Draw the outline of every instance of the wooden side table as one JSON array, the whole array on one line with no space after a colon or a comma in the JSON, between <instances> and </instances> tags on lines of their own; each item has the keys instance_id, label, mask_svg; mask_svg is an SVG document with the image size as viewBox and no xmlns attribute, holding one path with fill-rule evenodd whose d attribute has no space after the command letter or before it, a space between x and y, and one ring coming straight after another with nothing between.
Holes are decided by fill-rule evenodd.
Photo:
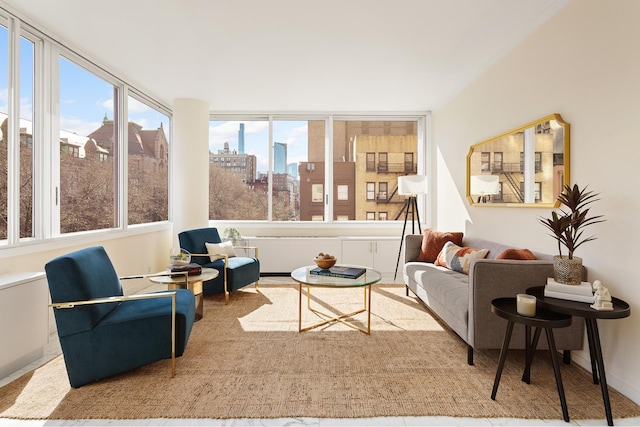
<instances>
[{"instance_id":1,"label":"wooden side table","mask_svg":"<svg viewBox=\"0 0 640 427\"><path fill-rule=\"evenodd\" d=\"M568 422L569 418L567 406L563 388L560 369L556 353L557 352L552 329L570 326L572 321L571 316L542 309L538 305L535 317L529 317L518 314L517 309L516 298L499 298L492 300L492 312L508 321L507 327L491 396L491 400L495 400L500 379L506 358L513 329L515 322L525 325L525 369L521 380L530 384L530 368L542 329L545 330L553 367L564 420ZM531 341L531 326L536 328L533 339Z\"/></svg>"},{"instance_id":2,"label":"wooden side table","mask_svg":"<svg viewBox=\"0 0 640 427\"><path fill-rule=\"evenodd\" d=\"M544 297L544 286L527 288L526 293L536 296L538 302L538 306L555 312L585 318L592 370L593 380L594 384L600 383L602 392L608 426L613 426L613 419L606 378L602 352L597 323L597 319L616 319L630 316L630 305L624 301L614 297L612 298L613 306L613 310L606 311L602 310L596 310L590 307L591 304L548 297Z\"/></svg>"}]
</instances>

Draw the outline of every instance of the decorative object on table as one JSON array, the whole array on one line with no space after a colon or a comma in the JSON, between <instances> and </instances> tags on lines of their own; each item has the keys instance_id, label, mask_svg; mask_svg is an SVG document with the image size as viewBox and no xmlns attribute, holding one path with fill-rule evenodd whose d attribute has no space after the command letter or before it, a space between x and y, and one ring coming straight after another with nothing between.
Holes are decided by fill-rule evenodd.
<instances>
[{"instance_id":1,"label":"decorative object on table","mask_svg":"<svg viewBox=\"0 0 640 427\"><path fill-rule=\"evenodd\" d=\"M557 282L572 285L579 285L582 281L582 258L574 256L574 251L582 244L596 239L596 236L583 237L584 227L603 222L602 215L588 216L590 210L589 205L597 200L598 194L591 191L587 191L587 187L580 189L578 185L573 186L565 185L564 190L557 199L566 209L553 210L550 218L539 218L540 222L551 232L551 236L558 241L558 255L554 257L554 278ZM567 249L568 255L562 255L562 246Z\"/></svg>"},{"instance_id":2,"label":"decorative object on table","mask_svg":"<svg viewBox=\"0 0 640 427\"><path fill-rule=\"evenodd\" d=\"M310 270L310 274L346 278L355 279L359 277L365 273L367 269L358 267L338 266L334 266L327 269L323 269L319 267Z\"/></svg>"},{"instance_id":3,"label":"decorative object on table","mask_svg":"<svg viewBox=\"0 0 640 427\"><path fill-rule=\"evenodd\" d=\"M516 305L517 313L523 316L532 317L536 316L536 297L531 295L525 294L516 294Z\"/></svg>"},{"instance_id":4,"label":"decorative object on table","mask_svg":"<svg viewBox=\"0 0 640 427\"><path fill-rule=\"evenodd\" d=\"M314 258L314 260L315 264L321 269L327 270L334 266L337 260L334 256L327 253L326 254L321 252Z\"/></svg>"},{"instance_id":5,"label":"decorative object on table","mask_svg":"<svg viewBox=\"0 0 640 427\"><path fill-rule=\"evenodd\" d=\"M419 234L422 234L419 213L417 203L417 195L427 193L427 177L423 175L407 175L398 177L398 194L408 196L405 200L405 204L401 212L404 212L404 223L403 227L395 272L394 277L394 281L396 278L403 245L409 212L411 211L412 230L412 234L415 234L415 221L417 219Z\"/></svg>"},{"instance_id":6,"label":"decorative object on table","mask_svg":"<svg viewBox=\"0 0 640 427\"><path fill-rule=\"evenodd\" d=\"M593 303L594 301L593 291L591 283L587 282L582 282L578 285L571 285L560 283L551 278L547 278L547 283L544 288L544 296L561 299L589 303Z\"/></svg>"},{"instance_id":7,"label":"decorative object on table","mask_svg":"<svg viewBox=\"0 0 640 427\"><path fill-rule=\"evenodd\" d=\"M171 266L184 266L190 263L191 259L191 255L187 250L180 248L170 248L170 254L169 258Z\"/></svg>"},{"instance_id":8,"label":"decorative object on table","mask_svg":"<svg viewBox=\"0 0 640 427\"><path fill-rule=\"evenodd\" d=\"M477 196L477 203L486 203L491 195L495 195L500 193L499 175L474 175L470 177L470 196Z\"/></svg>"},{"instance_id":9,"label":"decorative object on table","mask_svg":"<svg viewBox=\"0 0 640 427\"><path fill-rule=\"evenodd\" d=\"M594 288L595 292L594 297L594 304L591 305L591 307L597 310L604 311L612 311L613 307L612 298L607 288L600 283L599 279L594 282Z\"/></svg>"},{"instance_id":10,"label":"decorative object on table","mask_svg":"<svg viewBox=\"0 0 640 427\"><path fill-rule=\"evenodd\" d=\"M198 275L202 273L202 268L199 264L195 263L191 263L184 265L173 265L169 266L168 270L172 273L182 273L182 274L186 271L188 276ZM176 274L171 276L177 276Z\"/></svg>"},{"instance_id":11,"label":"decorative object on table","mask_svg":"<svg viewBox=\"0 0 640 427\"><path fill-rule=\"evenodd\" d=\"M228 227L224 229L223 234L223 238L227 240L230 240L235 243L238 240L242 238L241 234L237 228L233 227Z\"/></svg>"}]
</instances>

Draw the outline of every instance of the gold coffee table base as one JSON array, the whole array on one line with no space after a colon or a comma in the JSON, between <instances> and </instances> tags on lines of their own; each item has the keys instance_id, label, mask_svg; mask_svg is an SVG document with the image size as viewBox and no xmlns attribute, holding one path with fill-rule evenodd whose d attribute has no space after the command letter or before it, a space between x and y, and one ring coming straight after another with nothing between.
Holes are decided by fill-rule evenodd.
<instances>
[{"instance_id":1,"label":"gold coffee table base","mask_svg":"<svg viewBox=\"0 0 640 427\"><path fill-rule=\"evenodd\" d=\"M299 282L299 332L302 332L314 329L334 322L338 322L364 333L370 335L371 310L371 285L363 286L364 294L363 308L349 313L339 315L326 313L311 307L310 296L310 286L307 284L307 309L311 312L325 318L325 320L320 322L303 328L302 325L302 314L303 284ZM346 320L344 320L366 311L367 313L367 325L366 329L360 327Z\"/></svg>"}]
</instances>

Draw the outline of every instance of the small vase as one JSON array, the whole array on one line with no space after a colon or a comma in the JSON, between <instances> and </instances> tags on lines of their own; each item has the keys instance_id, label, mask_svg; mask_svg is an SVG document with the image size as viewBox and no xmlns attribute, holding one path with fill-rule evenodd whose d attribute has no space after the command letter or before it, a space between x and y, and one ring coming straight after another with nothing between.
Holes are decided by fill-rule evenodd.
<instances>
[{"instance_id":1,"label":"small vase","mask_svg":"<svg viewBox=\"0 0 640 427\"><path fill-rule=\"evenodd\" d=\"M579 285L582 281L582 258L574 256L571 260L566 256L554 256L554 278L556 282L571 285Z\"/></svg>"}]
</instances>

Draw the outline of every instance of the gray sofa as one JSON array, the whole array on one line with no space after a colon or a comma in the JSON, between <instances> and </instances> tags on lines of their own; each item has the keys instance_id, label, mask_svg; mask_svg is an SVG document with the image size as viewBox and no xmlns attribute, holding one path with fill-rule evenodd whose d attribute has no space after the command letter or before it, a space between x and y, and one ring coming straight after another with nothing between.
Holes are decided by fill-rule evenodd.
<instances>
[{"instance_id":1,"label":"gray sofa","mask_svg":"<svg viewBox=\"0 0 640 427\"><path fill-rule=\"evenodd\" d=\"M494 298L514 296L518 293L524 293L528 287L545 285L547 277L553 277L552 255L533 252L537 259L527 261L494 259L508 246L477 238L463 237L463 246L491 250L485 259L472 261L468 275L460 273L427 262L415 262L420 252L423 235L406 235L405 240L405 255L403 273L405 284L434 314L464 340L468 347L468 364L473 365L473 351L483 349L500 349L502 345L507 321L491 312L491 302ZM557 349L564 350L564 363L570 363L570 350L583 348L584 323L578 318L574 318L571 327L554 330ZM524 327L516 324L509 348L524 349ZM540 339L538 348L546 348L546 339Z\"/></svg>"}]
</instances>

